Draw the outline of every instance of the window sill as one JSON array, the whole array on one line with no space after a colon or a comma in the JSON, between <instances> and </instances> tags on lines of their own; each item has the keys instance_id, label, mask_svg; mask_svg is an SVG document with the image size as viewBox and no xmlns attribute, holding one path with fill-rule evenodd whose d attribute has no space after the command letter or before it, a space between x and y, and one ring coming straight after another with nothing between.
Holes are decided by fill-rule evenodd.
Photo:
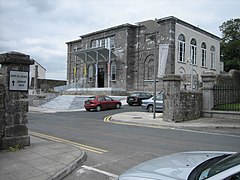
<instances>
[{"instance_id":1,"label":"window sill","mask_svg":"<svg viewBox=\"0 0 240 180\"><path fill-rule=\"evenodd\" d=\"M186 62L178 61L178 63L183 64L188 64Z\"/></svg>"},{"instance_id":2,"label":"window sill","mask_svg":"<svg viewBox=\"0 0 240 180\"><path fill-rule=\"evenodd\" d=\"M154 82L154 80L144 80L144 82ZM157 82L158 82L157 78L156 81Z\"/></svg>"}]
</instances>

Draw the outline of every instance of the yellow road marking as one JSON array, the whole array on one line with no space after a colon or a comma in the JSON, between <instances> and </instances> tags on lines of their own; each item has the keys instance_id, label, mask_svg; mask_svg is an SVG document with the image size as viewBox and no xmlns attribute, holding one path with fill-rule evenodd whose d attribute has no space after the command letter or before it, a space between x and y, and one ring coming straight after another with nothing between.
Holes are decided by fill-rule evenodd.
<instances>
[{"instance_id":1,"label":"yellow road marking","mask_svg":"<svg viewBox=\"0 0 240 180\"><path fill-rule=\"evenodd\" d=\"M110 121L112 120L112 117L110 116L108 116L104 118L104 122L113 123L113 124L126 125L135 126L144 127L157 128L161 128L163 127L152 125L147 125L135 123L127 122L114 121Z\"/></svg>"},{"instance_id":2,"label":"yellow road marking","mask_svg":"<svg viewBox=\"0 0 240 180\"><path fill-rule=\"evenodd\" d=\"M54 141L64 143L66 143L74 146L88 151L96 153L101 154L108 152L107 150L102 149L86 145L78 143L64 139L63 139L56 137L45 134L38 133L36 132L30 131L29 134L35 136L40 137Z\"/></svg>"}]
</instances>

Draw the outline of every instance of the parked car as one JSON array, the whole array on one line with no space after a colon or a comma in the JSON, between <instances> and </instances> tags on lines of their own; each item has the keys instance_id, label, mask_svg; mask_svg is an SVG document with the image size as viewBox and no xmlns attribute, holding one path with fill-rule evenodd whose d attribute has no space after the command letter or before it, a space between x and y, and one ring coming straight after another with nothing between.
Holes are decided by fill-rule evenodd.
<instances>
[{"instance_id":1,"label":"parked car","mask_svg":"<svg viewBox=\"0 0 240 180\"><path fill-rule=\"evenodd\" d=\"M128 105L133 106L131 105L137 104L135 105L140 105L142 104L142 100L148 99L152 97L152 94L151 94L147 92L136 92L131 94L127 97L127 101Z\"/></svg>"},{"instance_id":2,"label":"parked car","mask_svg":"<svg viewBox=\"0 0 240 180\"><path fill-rule=\"evenodd\" d=\"M119 180L167 180L224 180L240 180L240 153L230 152L208 151L199 151L197 152L184 152L156 158L143 163L136 166L130 169L121 175L120 174Z\"/></svg>"},{"instance_id":3,"label":"parked car","mask_svg":"<svg viewBox=\"0 0 240 180\"><path fill-rule=\"evenodd\" d=\"M113 98L106 96L93 96L89 97L85 102L84 107L87 111L89 111L93 109L97 111L101 111L103 109L110 109L117 108L117 109L121 108L122 104L121 101L113 99Z\"/></svg>"},{"instance_id":4,"label":"parked car","mask_svg":"<svg viewBox=\"0 0 240 180\"><path fill-rule=\"evenodd\" d=\"M154 97L151 97L151 98L144 100L142 100L142 105L141 105L143 109L147 110L149 112L153 112L154 108L153 109L154 105ZM163 111L163 92L162 92L156 95L156 109L154 110L161 112Z\"/></svg>"}]
</instances>

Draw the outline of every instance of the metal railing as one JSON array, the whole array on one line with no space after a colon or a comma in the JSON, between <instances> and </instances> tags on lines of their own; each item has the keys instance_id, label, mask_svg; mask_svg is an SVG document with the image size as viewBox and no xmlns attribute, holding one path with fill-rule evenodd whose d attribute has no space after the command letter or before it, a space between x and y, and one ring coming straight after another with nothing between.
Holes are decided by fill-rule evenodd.
<instances>
[{"instance_id":1,"label":"metal railing","mask_svg":"<svg viewBox=\"0 0 240 180\"><path fill-rule=\"evenodd\" d=\"M68 84L66 85L54 87L54 91L59 92L63 92L69 89L74 88L80 88L80 85L78 84Z\"/></svg>"},{"instance_id":2,"label":"metal railing","mask_svg":"<svg viewBox=\"0 0 240 180\"><path fill-rule=\"evenodd\" d=\"M214 85L213 89L214 101L214 105L213 110L233 111L240 111L240 86L221 85L220 85Z\"/></svg>"}]
</instances>

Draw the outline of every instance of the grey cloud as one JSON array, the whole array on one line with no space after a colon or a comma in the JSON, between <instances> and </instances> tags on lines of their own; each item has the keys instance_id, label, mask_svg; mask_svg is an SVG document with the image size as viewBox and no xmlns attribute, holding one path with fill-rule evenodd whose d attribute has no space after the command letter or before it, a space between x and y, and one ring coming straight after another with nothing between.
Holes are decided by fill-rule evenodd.
<instances>
[{"instance_id":1,"label":"grey cloud","mask_svg":"<svg viewBox=\"0 0 240 180\"><path fill-rule=\"evenodd\" d=\"M51 0L26 0L28 4L32 7L39 13L49 12L55 10L57 8L58 2L59 1Z\"/></svg>"}]
</instances>

